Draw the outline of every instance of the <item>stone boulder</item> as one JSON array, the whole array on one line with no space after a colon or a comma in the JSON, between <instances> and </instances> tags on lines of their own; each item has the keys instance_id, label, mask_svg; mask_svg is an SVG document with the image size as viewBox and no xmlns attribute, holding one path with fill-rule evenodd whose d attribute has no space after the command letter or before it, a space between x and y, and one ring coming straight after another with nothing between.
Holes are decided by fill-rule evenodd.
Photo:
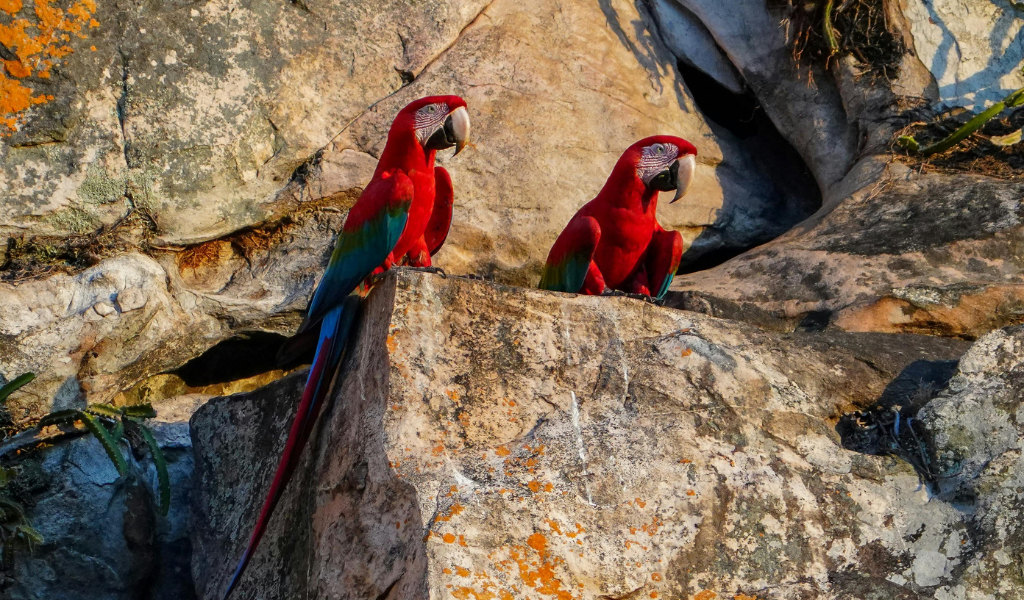
<instances>
[{"instance_id":1,"label":"stone boulder","mask_svg":"<svg viewBox=\"0 0 1024 600\"><path fill-rule=\"evenodd\" d=\"M972 106L965 89L977 91L977 99L1001 97L1021 84L1009 65L1020 61L1019 43L1013 42L1005 53L994 44L1019 29L1005 9L984 2L880 3L891 34L906 51L898 60L897 77L883 77L852 55L833 57L824 70L821 59L810 56L796 63L775 9L749 5L742 10L752 18L733 19L734 4L681 1L709 30L740 71L782 133L804 157L823 191L823 205L816 213L785 234L714 269L677 277L669 304L716 312L729 305L761 322L764 314L790 327L833 328L848 331L910 332L974 339L994 329L1024 321L1021 262L1014 248L1021 242L1019 180L985 167L985 159L956 172L892 153L896 130L912 121L933 118L928 109L907 110L936 100ZM943 67L945 56L960 38L967 42L973 58L960 64L963 71L973 73L962 86L956 68ZM953 15L971 15L955 24ZM991 78L1001 68L1007 77ZM957 81L957 91L951 91L951 77Z\"/></svg>"},{"instance_id":2,"label":"stone boulder","mask_svg":"<svg viewBox=\"0 0 1024 600\"><path fill-rule=\"evenodd\" d=\"M1023 333L1019 329L993 333L971 349L946 387L966 343L908 334L767 333L743 324L622 299L579 297L407 273L391 274L365 301L360 325L328 409L238 591L245 597L428 598L838 598L974 598L974 581L1009 599L1024 592L1013 566L1021 549L1015 531L1020 476L1017 372ZM191 421L196 460L193 523L193 571L200 599L222 593L264 498L302 382L298 373L254 393L212 400ZM956 479L930 486L903 460L847 450L835 427L841 416L882 403L905 406L934 386L940 398L917 413L936 445L935 465L955 462L963 467ZM970 405L956 401L966 393L976 394Z\"/></svg>"},{"instance_id":3,"label":"stone boulder","mask_svg":"<svg viewBox=\"0 0 1024 600\"><path fill-rule=\"evenodd\" d=\"M193 464L187 420L199 405L194 398L184 397L156 406L160 416L149 424L168 462L172 494L168 516L158 516L153 491L157 489L156 473L148 452L139 460L123 445L122 450L130 465L130 474L122 479L98 441L92 435L60 443L20 460L18 482L28 487L33 500L25 515L45 540L32 554L19 554L2 595L9 600L185 600L196 597L190 571L189 510Z\"/></svg>"},{"instance_id":4,"label":"stone boulder","mask_svg":"<svg viewBox=\"0 0 1024 600\"><path fill-rule=\"evenodd\" d=\"M1020 15L1021 6L1012 3L970 2L951 0L906 0L904 12L909 23L917 55L935 79L940 102L949 107L964 107L978 112L1001 100L1012 91L1024 86L1024 74L1021 69L1024 58L1024 40Z\"/></svg>"},{"instance_id":5,"label":"stone boulder","mask_svg":"<svg viewBox=\"0 0 1024 600\"><path fill-rule=\"evenodd\" d=\"M1024 262L1016 249L1024 238L1021 201L1022 183L982 176L918 173L901 164L867 159L862 169L878 171L879 175L841 201L826 207L782 237L709 270L678 277L671 289L686 293L668 302L680 306L693 294L709 296L762 311L795 325L809 319L818 321L818 326L850 331L908 332L974 339L993 329L1024 321Z\"/></svg>"}]
</instances>

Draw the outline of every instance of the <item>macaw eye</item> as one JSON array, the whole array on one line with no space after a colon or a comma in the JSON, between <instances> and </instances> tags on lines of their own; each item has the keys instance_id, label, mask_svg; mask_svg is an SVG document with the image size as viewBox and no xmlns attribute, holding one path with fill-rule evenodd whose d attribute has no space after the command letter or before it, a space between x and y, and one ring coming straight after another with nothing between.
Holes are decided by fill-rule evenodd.
<instances>
[{"instance_id":1,"label":"macaw eye","mask_svg":"<svg viewBox=\"0 0 1024 600\"><path fill-rule=\"evenodd\" d=\"M659 144L655 146L655 152L659 154L663 154L665 150L664 146L660 144Z\"/></svg>"}]
</instances>

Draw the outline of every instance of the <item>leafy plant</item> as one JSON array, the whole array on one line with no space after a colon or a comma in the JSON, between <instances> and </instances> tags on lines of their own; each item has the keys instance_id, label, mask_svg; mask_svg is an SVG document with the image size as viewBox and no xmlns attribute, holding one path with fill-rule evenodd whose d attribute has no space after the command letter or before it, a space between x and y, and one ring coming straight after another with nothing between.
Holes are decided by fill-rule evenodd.
<instances>
[{"instance_id":1,"label":"leafy plant","mask_svg":"<svg viewBox=\"0 0 1024 600\"><path fill-rule=\"evenodd\" d=\"M11 394L30 382L35 379L35 374L31 373L24 373L1 387L0 388L0 404L4 403Z\"/></svg>"},{"instance_id":2,"label":"leafy plant","mask_svg":"<svg viewBox=\"0 0 1024 600\"><path fill-rule=\"evenodd\" d=\"M20 549L31 553L35 546L43 542L43 537L31 525L25 517L24 509L11 496L7 488L18 472L14 469L0 467L0 556L3 566L8 569L12 566L16 551Z\"/></svg>"},{"instance_id":3,"label":"leafy plant","mask_svg":"<svg viewBox=\"0 0 1024 600\"><path fill-rule=\"evenodd\" d=\"M929 155L946 151L955 146L986 124L990 120L1005 110L1015 108L1024 105L1024 88L1020 88L1006 96L1002 101L998 102L973 118L944 139L923 148L912 135L902 135L896 140L900 146L915 154ZM1006 145L1020 140L1020 132L1015 132L1007 136L1003 136L992 141L998 145Z\"/></svg>"},{"instance_id":4,"label":"leafy plant","mask_svg":"<svg viewBox=\"0 0 1024 600\"><path fill-rule=\"evenodd\" d=\"M161 515L166 516L170 505L170 483L167 462L152 432L143 424L143 420L156 417L156 413L150 404L122 407L118 407L108 404L94 404L83 410L70 409L53 412L39 420L37 427L41 429L46 426L79 422L95 436L121 476L128 474L128 463L120 448L120 441L131 441L130 435L140 439L147 447L153 459L158 479L159 509Z\"/></svg>"}]
</instances>

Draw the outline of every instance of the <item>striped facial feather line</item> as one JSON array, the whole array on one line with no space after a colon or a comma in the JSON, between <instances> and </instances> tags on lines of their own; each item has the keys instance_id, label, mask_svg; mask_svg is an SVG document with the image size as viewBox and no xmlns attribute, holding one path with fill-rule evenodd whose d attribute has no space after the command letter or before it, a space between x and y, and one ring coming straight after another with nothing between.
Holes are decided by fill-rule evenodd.
<instances>
[{"instance_id":1,"label":"striped facial feather line","mask_svg":"<svg viewBox=\"0 0 1024 600\"><path fill-rule=\"evenodd\" d=\"M641 157L637 165L637 175L646 185L657 174L672 164L678 157L678 147L670 143L660 143L643 148Z\"/></svg>"},{"instance_id":2,"label":"striped facial feather line","mask_svg":"<svg viewBox=\"0 0 1024 600\"><path fill-rule=\"evenodd\" d=\"M429 138L444 122L449 113L447 104L443 103L433 103L420 108L415 114L414 126L421 143L425 143Z\"/></svg>"}]
</instances>

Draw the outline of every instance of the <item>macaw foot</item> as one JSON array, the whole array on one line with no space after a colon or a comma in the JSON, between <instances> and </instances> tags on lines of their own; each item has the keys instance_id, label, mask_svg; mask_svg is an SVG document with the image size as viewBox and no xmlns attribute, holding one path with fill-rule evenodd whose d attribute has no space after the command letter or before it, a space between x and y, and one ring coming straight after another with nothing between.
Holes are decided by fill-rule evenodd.
<instances>
[{"instance_id":1,"label":"macaw foot","mask_svg":"<svg viewBox=\"0 0 1024 600\"><path fill-rule=\"evenodd\" d=\"M649 295L645 294L629 293L618 290L614 290L609 288L605 288L601 295L603 296L624 297L640 300L659 306L663 305L664 300L655 298Z\"/></svg>"},{"instance_id":2,"label":"macaw foot","mask_svg":"<svg viewBox=\"0 0 1024 600\"><path fill-rule=\"evenodd\" d=\"M484 281L493 281L493 279L490 279L485 276L471 273L467 274L459 276L460 277L466 279Z\"/></svg>"},{"instance_id":3,"label":"macaw foot","mask_svg":"<svg viewBox=\"0 0 1024 600\"><path fill-rule=\"evenodd\" d=\"M423 272L436 274L440 275L447 280L447 274L442 268L438 267L422 267L404 266L400 266L402 267L397 267L405 270Z\"/></svg>"}]
</instances>

